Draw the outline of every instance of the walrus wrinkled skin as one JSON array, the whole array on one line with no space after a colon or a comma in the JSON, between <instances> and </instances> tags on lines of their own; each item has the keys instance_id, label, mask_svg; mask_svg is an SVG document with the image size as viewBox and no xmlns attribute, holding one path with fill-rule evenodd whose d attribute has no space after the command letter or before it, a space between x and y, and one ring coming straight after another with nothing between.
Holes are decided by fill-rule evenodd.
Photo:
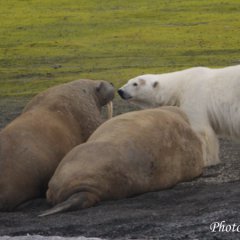
<instances>
[{"instance_id":1,"label":"walrus wrinkled skin","mask_svg":"<svg viewBox=\"0 0 240 240\"><path fill-rule=\"evenodd\" d=\"M185 114L177 108L173 107L162 107L162 108L143 110L120 115L107 121L102 125L92 134L87 142L71 150L60 163L49 183L49 187L47 193L47 198L50 203L56 206L40 215L43 216L65 211L90 207L103 200L120 199L147 192L152 191L169 188L180 182L190 180L200 175L203 169L203 158L201 142L195 133L191 129Z\"/></svg>"},{"instance_id":2,"label":"walrus wrinkled skin","mask_svg":"<svg viewBox=\"0 0 240 240\"><path fill-rule=\"evenodd\" d=\"M11 211L20 204L28 200L45 195L48 182L60 161L72 148L81 143L85 142L90 135L103 121L101 114L101 107L113 99L114 95L114 89L112 85L106 81L78 80L69 83L56 86L49 89L39 94L30 101L25 108L21 115L4 128L0 133L0 211Z\"/></svg>"}]
</instances>

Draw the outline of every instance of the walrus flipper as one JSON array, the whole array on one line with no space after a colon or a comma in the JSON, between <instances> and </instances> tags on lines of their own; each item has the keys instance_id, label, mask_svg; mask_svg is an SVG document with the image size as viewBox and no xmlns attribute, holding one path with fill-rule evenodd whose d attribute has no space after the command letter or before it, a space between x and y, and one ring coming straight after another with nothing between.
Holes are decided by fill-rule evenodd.
<instances>
[{"instance_id":1,"label":"walrus flipper","mask_svg":"<svg viewBox=\"0 0 240 240\"><path fill-rule=\"evenodd\" d=\"M85 192L77 192L63 202L58 204L52 208L43 212L43 213L37 216L42 217L43 217L51 215L62 212L80 209L87 208L93 205L94 205L95 202L93 198L91 198L91 193Z\"/></svg>"}]
</instances>

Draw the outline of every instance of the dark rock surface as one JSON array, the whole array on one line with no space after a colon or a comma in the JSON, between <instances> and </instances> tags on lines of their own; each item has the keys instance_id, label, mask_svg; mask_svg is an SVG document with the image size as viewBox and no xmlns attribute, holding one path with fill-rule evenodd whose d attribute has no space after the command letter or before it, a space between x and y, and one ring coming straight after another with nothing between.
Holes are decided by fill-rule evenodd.
<instances>
[{"instance_id":1,"label":"dark rock surface","mask_svg":"<svg viewBox=\"0 0 240 240\"><path fill-rule=\"evenodd\" d=\"M237 232L237 227L233 228L233 224L240 225L240 216L239 212L240 206L240 192L239 188L240 180L240 145L226 140L221 140L221 164L217 166L205 169L203 176L191 182L182 183L171 189L163 191L148 193L138 196L132 198L115 201L103 202L96 206L91 208L73 212L69 212L42 218L36 216L49 207L44 199L38 199L33 201L18 211L9 213L0 213L0 236L8 235L11 236L38 235L47 236L74 236L97 237L111 239L224 239L240 239L240 232ZM0 128L4 127L9 121L18 115L26 101L12 100L8 100L4 99L0 104ZM118 100L115 104L117 110L117 114L129 110L128 105L124 104ZM216 229L216 233L210 230L211 223L223 221L221 229ZM225 232L231 228L232 232ZM224 225L232 225L227 227L223 228Z\"/></svg>"}]
</instances>

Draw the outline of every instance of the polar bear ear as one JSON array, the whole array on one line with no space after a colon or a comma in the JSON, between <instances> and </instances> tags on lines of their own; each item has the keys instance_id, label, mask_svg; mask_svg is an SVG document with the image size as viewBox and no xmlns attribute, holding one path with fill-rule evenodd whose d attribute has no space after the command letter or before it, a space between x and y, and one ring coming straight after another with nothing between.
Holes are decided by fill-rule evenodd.
<instances>
[{"instance_id":1,"label":"polar bear ear","mask_svg":"<svg viewBox=\"0 0 240 240\"><path fill-rule=\"evenodd\" d=\"M141 85L145 85L146 83L147 82L143 79L139 79L139 84Z\"/></svg>"},{"instance_id":2,"label":"polar bear ear","mask_svg":"<svg viewBox=\"0 0 240 240\"><path fill-rule=\"evenodd\" d=\"M157 82L154 82L152 86L154 87L152 88L156 88L159 84L159 82L155 81Z\"/></svg>"}]
</instances>

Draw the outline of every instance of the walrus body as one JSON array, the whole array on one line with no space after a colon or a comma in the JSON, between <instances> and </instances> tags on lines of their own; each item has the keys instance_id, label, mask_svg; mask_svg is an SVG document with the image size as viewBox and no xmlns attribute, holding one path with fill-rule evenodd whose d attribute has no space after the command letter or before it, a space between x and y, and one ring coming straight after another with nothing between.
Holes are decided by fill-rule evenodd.
<instances>
[{"instance_id":1,"label":"walrus body","mask_svg":"<svg viewBox=\"0 0 240 240\"><path fill-rule=\"evenodd\" d=\"M49 183L49 187L47 193L47 198L49 202L56 206L39 216L44 216L63 211L84 208L92 206L101 200L118 199L123 198L146 192L169 188L180 182L190 180L198 176L202 173L203 166L202 145L196 134L192 131L184 113L180 110L174 107L165 107L155 109L145 110L123 114L109 120L100 126L91 136L87 142L71 150L60 163Z\"/></svg>"},{"instance_id":2,"label":"walrus body","mask_svg":"<svg viewBox=\"0 0 240 240\"><path fill-rule=\"evenodd\" d=\"M60 85L49 89L33 98L23 111L21 115L4 128L0 133L0 211L10 211L20 204L30 199L42 196L46 191L48 182L60 161L72 148L81 143L86 141L90 135L103 121L101 114L101 107L113 99L114 95L114 89L110 83L104 81L82 80L78 80L69 83Z\"/></svg>"}]
</instances>

